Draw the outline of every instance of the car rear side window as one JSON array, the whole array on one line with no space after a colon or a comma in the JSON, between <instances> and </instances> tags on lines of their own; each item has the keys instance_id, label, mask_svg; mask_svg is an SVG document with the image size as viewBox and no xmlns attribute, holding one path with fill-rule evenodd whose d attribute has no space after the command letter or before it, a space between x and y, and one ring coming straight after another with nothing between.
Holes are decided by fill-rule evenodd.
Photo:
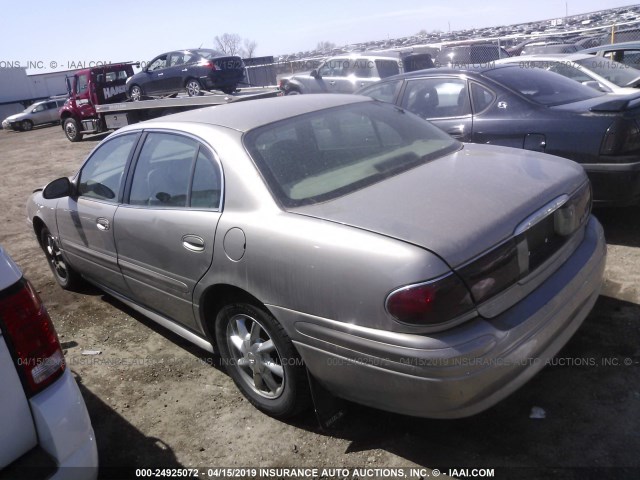
<instances>
[{"instance_id":1,"label":"car rear side window","mask_svg":"<svg viewBox=\"0 0 640 480\"><path fill-rule=\"evenodd\" d=\"M211 156L209 152L202 148L200 148L197 158L192 182L190 204L191 208L214 209L219 209L221 200L221 183L220 172Z\"/></svg>"},{"instance_id":2,"label":"car rear side window","mask_svg":"<svg viewBox=\"0 0 640 480\"><path fill-rule=\"evenodd\" d=\"M396 80L387 82L377 83L370 87L365 88L359 93L363 95L368 96L377 100L389 103L393 103L402 85L403 80Z\"/></svg>"},{"instance_id":3,"label":"car rear side window","mask_svg":"<svg viewBox=\"0 0 640 480\"><path fill-rule=\"evenodd\" d=\"M322 110L284 120L258 128L245 135L244 143L275 197L286 207L293 207L330 200L391 177L460 148L460 144L440 130L392 105L376 102L365 102Z\"/></svg>"},{"instance_id":4,"label":"car rear side window","mask_svg":"<svg viewBox=\"0 0 640 480\"><path fill-rule=\"evenodd\" d=\"M171 133L152 132L147 135L136 164L131 186L128 203L132 205L158 208L173 207L171 208L220 209L222 196L222 172L210 151L198 141L189 137Z\"/></svg>"},{"instance_id":5,"label":"car rear side window","mask_svg":"<svg viewBox=\"0 0 640 480\"><path fill-rule=\"evenodd\" d=\"M399 74L399 66L397 61L393 60L377 60L375 61L379 76L381 79L384 78Z\"/></svg>"},{"instance_id":6,"label":"car rear side window","mask_svg":"<svg viewBox=\"0 0 640 480\"><path fill-rule=\"evenodd\" d=\"M566 104L598 97L604 94L584 85L555 73L540 69L524 69L515 66L511 67L498 68L485 72L486 76L532 101L539 104L549 106Z\"/></svg>"},{"instance_id":7,"label":"car rear side window","mask_svg":"<svg viewBox=\"0 0 640 480\"><path fill-rule=\"evenodd\" d=\"M199 143L195 140L181 135L151 132L147 136L135 167L129 200L129 204L162 207L186 207L193 164L199 149Z\"/></svg>"},{"instance_id":8,"label":"car rear side window","mask_svg":"<svg viewBox=\"0 0 640 480\"><path fill-rule=\"evenodd\" d=\"M83 166L79 176L78 193L83 196L116 203L119 197L122 184L123 173L129 156L138 136L134 134L127 134L118 136L100 145Z\"/></svg>"},{"instance_id":9,"label":"car rear side window","mask_svg":"<svg viewBox=\"0 0 640 480\"><path fill-rule=\"evenodd\" d=\"M477 114L487 109L493 102L496 97L492 91L477 83L471 81L471 88L473 107L474 113Z\"/></svg>"}]
</instances>

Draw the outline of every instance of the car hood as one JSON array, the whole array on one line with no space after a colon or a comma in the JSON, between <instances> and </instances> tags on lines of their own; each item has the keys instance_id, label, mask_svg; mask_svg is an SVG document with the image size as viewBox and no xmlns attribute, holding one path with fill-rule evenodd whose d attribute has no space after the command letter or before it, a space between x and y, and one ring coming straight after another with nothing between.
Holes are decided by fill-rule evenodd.
<instances>
[{"instance_id":1,"label":"car hood","mask_svg":"<svg viewBox=\"0 0 640 480\"><path fill-rule=\"evenodd\" d=\"M21 113L14 114L7 117L6 117L4 121L10 121L8 122L19 120L25 117L25 115L22 111Z\"/></svg>"},{"instance_id":2,"label":"car hood","mask_svg":"<svg viewBox=\"0 0 640 480\"><path fill-rule=\"evenodd\" d=\"M453 269L512 236L515 229L523 220L560 195L571 193L587 180L582 166L571 161L553 156L529 151L496 146L465 144L464 149L337 199L318 204L292 208L291 212L352 226L402 240L425 248L442 257Z\"/></svg>"}]
</instances>

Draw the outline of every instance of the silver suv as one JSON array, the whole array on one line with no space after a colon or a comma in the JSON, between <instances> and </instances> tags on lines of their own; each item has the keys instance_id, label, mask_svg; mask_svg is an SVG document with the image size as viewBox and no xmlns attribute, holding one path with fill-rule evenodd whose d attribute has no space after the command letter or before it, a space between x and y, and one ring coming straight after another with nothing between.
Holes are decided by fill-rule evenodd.
<instances>
[{"instance_id":1,"label":"silver suv","mask_svg":"<svg viewBox=\"0 0 640 480\"><path fill-rule=\"evenodd\" d=\"M430 68L434 66L430 54L415 54L402 58L398 54L390 55L373 55L339 56L328 58L320 67L309 72L295 74L291 76L282 78L279 85L281 89L287 95L307 93L353 93L360 88L376 82L381 79L402 73L424 68Z\"/></svg>"},{"instance_id":2,"label":"silver suv","mask_svg":"<svg viewBox=\"0 0 640 480\"><path fill-rule=\"evenodd\" d=\"M10 128L14 130L28 131L37 125L52 123L58 123L59 119L58 110L65 104L66 99L51 99L49 100L37 102L26 108L23 112L12 115L6 118L2 123L2 126L5 130Z\"/></svg>"}]
</instances>

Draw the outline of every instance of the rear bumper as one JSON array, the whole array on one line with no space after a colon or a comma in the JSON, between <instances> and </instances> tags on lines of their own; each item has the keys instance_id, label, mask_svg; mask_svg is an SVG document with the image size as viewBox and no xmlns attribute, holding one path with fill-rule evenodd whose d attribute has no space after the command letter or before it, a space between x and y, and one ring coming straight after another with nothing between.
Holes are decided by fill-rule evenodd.
<instances>
[{"instance_id":1,"label":"rear bumper","mask_svg":"<svg viewBox=\"0 0 640 480\"><path fill-rule=\"evenodd\" d=\"M640 204L640 161L631 161L637 160L637 156L629 159L629 163L615 163L581 164L587 173L592 185L594 194L594 202L600 205L623 206Z\"/></svg>"},{"instance_id":2,"label":"rear bumper","mask_svg":"<svg viewBox=\"0 0 640 480\"><path fill-rule=\"evenodd\" d=\"M60 379L43 391L30 399L30 404L41 448L54 459L57 465L57 472L50 478L57 479L96 479L98 471L98 457L95 436L85 404L79 389L69 369L68 368Z\"/></svg>"},{"instance_id":3,"label":"rear bumper","mask_svg":"<svg viewBox=\"0 0 640 480\"><path fill-rule=\"evenodd\" d=\"M569 259L534 291L516 305L491 320L478 318L445 332L427 335L400 334L349 325L272 307L275 316L294 328L292 338L311 373L333 393L344 398L382 409L415 416L437 418L453 418L469 416L489 408L516 390L538 372L570 339L592 308L599 294L606 257L606 247L602 228L595 218L591 218L583 241Z\"/></svg>"}]
</instances>

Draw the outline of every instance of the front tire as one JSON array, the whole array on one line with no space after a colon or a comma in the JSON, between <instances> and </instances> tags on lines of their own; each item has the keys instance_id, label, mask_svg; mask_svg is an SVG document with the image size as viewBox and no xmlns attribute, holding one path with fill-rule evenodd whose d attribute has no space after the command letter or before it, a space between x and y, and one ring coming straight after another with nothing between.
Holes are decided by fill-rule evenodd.
<instances>
[{"instance_id":1,"label":"front tire","mask_svg":"<svg viewBox=\"0 0 640 480\"><path fill-rule=\"evenodd\" d=\"M190 79L185 83L185 88L189 97L202 95L201 94L201 92L202 88L200 82L196 79Z\"/></svg>"},{"instance_id":2,"label":"front tire","mask_svg":"<svg viewBox=\"0 0 640 480\"><path fill-rule=\"evenodd\" d=\"M72 267L68 265L59 248L56 241L46 226L41 230L40 239L40 243L51 269L58 284L65 290L77 290L83 281L80 276Z\"/></svg>"},{"instance_id":3,"label":"front tire","mask_svg":"<svg viewBox=\"0 0 640 480\"><path fill-rule=\"evenodd\" d=\"M83 135L81 132L79 124L74 118L70 117L65 119L63 123L63 129L68 139L72 142L77 142L82 140Z\"/></svg>"},{"instance_id":4,"label":"front tire","mask_svg":"<svg viewBox=\"0 0 640 480\"><path fill-rule=\"evenodd\" d=\"M21 130L25 131L29 131L32 130L33 126L33 122L32 122L29 120L24 120L21 124Z\"/></svg>"},{"instance_id":5,"label":"front tire","mask_svg":"<svg viewBox=\"0 0 640 480\"><path fill-rule=\"evenodd\" d=\"M299 90L295 89L290 89L286 94L287 96L292 95L301 95L301 92Z\"/></svg>"},{"instance_id":6,"label":"front tire","mask_svg":"<svg viewBox=\"0 0 640 480\"><path fill-rule=\"evenodd\" d=\"M217 315L215 326L217 345L227 371L245 397L257 408L274 417L281 418L291 417L310 406L310 396L306 370L299 355L285 331L275 318L263 309L247 303L237 303L223 307Z\"/></svg>"},{"instance_id":7,"label":"front tire","mask_svg":"<svg viewBox=\"0 0 640 480\"><path fill-rule=\"evenodd\" d=\"M143 95L143 92L141 87L137 85L132 85L129 90L129 98L133 101L140 101Z\"/></svg>"}]
</instances>

